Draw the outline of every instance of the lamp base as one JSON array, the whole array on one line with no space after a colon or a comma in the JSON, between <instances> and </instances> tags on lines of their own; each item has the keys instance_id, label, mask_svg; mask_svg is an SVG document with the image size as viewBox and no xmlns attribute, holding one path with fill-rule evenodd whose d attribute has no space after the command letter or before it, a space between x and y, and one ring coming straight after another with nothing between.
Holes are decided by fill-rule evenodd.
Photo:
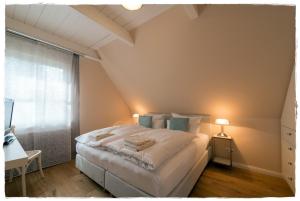
<instances>
[{"instance_id":1,"label":"lamp base","mask_svg":"<svg viewBox=\"0 0 300 201\"><path fill-rule=\"evenodd\" d=\"M228 137L228 135L222 132L223 133L218 133L217 136L222 137Z\"/></svg>"}]
</instances>

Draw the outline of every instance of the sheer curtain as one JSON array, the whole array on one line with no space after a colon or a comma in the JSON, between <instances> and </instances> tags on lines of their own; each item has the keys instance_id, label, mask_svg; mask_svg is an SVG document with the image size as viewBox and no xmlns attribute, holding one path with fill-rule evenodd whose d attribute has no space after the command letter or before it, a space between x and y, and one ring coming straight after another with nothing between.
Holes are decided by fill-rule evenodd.
<instances>
[{"instance_id":1,"label":"sheer curtain","mask_svg":"<svg viewBox=\"0 0 300 201\"><path fill-rule=\"evenodd\" d=\"M5 97L10 98L15 100L12 124L16 126L16 135L25 150L29 150L38 149L42 150L42 162L44 167L51 166L56 164L65 162L71 159L71 136L77 136L78 133L72 134L72 124L77 126L78 117L74 118L74 114L78 115L78 105L74 105L78 99L78 72L78 65L72 65L73 61L73 54L26 38L9 33L6 36L5 63ZM79 132L77 127L73 132Z\"/></svg>"}]
</instances>

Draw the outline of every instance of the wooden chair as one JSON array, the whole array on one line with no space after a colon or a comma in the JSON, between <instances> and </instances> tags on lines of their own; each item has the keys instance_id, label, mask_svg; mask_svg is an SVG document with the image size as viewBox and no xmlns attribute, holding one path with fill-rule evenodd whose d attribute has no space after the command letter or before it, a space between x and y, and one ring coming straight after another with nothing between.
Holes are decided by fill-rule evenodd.
<instances>
[{"instance_id":1,"label":"wooden chair","mask_svg":"<svg viewBox=\"0 0 300 201\"><path fill-rule=\"evenodd\" d=\"M26 153L28 156L28 161L26 165L26 168L25 173L28 167L31 163L32 161L36 159L37 161L37 165L38 165L41 176L44 177L44 174L42 168L41 159L41 155L42 151L40 150L33 150L29 151L26 151ZM10 172L10 176L9 180L11 183L13 176L13 168ZM19 168L14 168L20 173L21 175L21 170Z\"/></svg>"}]
</instances>

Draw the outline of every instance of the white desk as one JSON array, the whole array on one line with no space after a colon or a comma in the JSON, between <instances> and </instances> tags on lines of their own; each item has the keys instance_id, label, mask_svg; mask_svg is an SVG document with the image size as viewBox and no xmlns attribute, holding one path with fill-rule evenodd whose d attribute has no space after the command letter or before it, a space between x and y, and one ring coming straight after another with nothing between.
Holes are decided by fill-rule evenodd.
<instances>
[{"instance_id":1,"label":"white desk","mask_svg":"<svg viewBox=\"0 0 300 201\"><path fill-rule=\"evenodd\" d=\"M15 168L21 168L22 182L22 190L23 196L26 196L26 181L25 179L26 169L25 165L26 166L28 159L28 157L26 153L20 144L16 138L12 143L8 145L4 145L3 147L5 155L5 170L7 170Z\"/></svg>"}]
</instances>

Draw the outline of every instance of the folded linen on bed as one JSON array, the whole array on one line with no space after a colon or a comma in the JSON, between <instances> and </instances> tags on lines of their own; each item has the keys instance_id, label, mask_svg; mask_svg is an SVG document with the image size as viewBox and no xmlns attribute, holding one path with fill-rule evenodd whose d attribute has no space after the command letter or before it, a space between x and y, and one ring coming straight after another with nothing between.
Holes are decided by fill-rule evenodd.
<instances>
[{"instance_id":1,"label":"folded linen on bed","mask_svg":"<svg viewBox=\"0 0 300 201\"><path fill-rule=\"evenodd\" d=\"M113 126L111 127L103 128L92 131L85 134L83 134L75 138L76 141L84 144L88 143L90 141L95 141L100 138L102 138L99 136L108 134L113 130L121 127L119 126Z\"/></svg>"},{"instance_id":2,"label":"folded linen on bed","mask_svg":"<svg viewBox=\"0 0 300 201\"><path fill-rule=\"evenodd\" d=\"M94 138L94 141L98 141L103 139L109 137L113 136L114 134L109 133L106 133L99 135Z\"/></svg>"},{"instance_id":3,"label":"folded linen on bed","mask_svg":"<svg viewBox=\"0 0 300 201\"><path fill-rule=\"evenodd\" d=\"M97 141L103 139L107 137L111 137L109 136L114 135L110 133L115 129L119 128L121 126L112 126L114 127L109 127L105 128L90 132L88 136L88 138L92 141Z\"/></svg>"},{"instance_id":4,"label":"folded linen on bed","mask_svg":"<svg viewBox=\"0 0 300 201\"><path fill-rule=\"evenodd\" d=\"M154 140L150 140L150 138L148 141L143 144L139 145L135 145L127 142L124 140L125 141L124 143L124 147L132 151L139 152L137 151L141 151L150 147L153 145L154 145L155 141Z\"/></svg>"},{"instance_id":5,"label":"folded linen on bed","mask_svg":"<svg viewBox=\"0 0 300 201\"><path fill-rule=\"evenodd\" d=\"M139 146L147 143L151 141L151 139L148 139L150 138L134 135L130 135L132 136L129 136L125 138L124 139L125 143L127 143L133 145Z\"/></svg>"},{"instance_id":6,"label":"folded linen on bed","mask_svg":"<svg viewBox=\"0 0 300 201\"><path fill-rule=\"evenodd\" d=\"M120 126L116 126L99 129L76 137L75 139L77 142L85 144L92 147L98 147L110 142L124 137L125 136L133 134L137 132L147 130L147 128L137 125L122 125ZM98 141L96 139L97 137L94 136L98 136ZM109 136L106 134L110 134Z\"/></svg>"},{"instance_id":7,"label":"folded linen on bed","mask_svg":"<svg viewBox=\"0 0 300 201\"><path fill-rule=\"evenodd\" d=\"M176 130L160 129L148 129L137 133L133 136L137 136L154 139L155 144L148 148L138 152L133 151L126 148L124 142L124 137L117 140L112 141L100 147L105 150L113 153L119 155L125 159L139 166L149 170L154 170L160 166L163 162L169 159L184 147L192 141L192 139L196 137L195 134L190 133Z\"/></svg>"}]
</instances>

